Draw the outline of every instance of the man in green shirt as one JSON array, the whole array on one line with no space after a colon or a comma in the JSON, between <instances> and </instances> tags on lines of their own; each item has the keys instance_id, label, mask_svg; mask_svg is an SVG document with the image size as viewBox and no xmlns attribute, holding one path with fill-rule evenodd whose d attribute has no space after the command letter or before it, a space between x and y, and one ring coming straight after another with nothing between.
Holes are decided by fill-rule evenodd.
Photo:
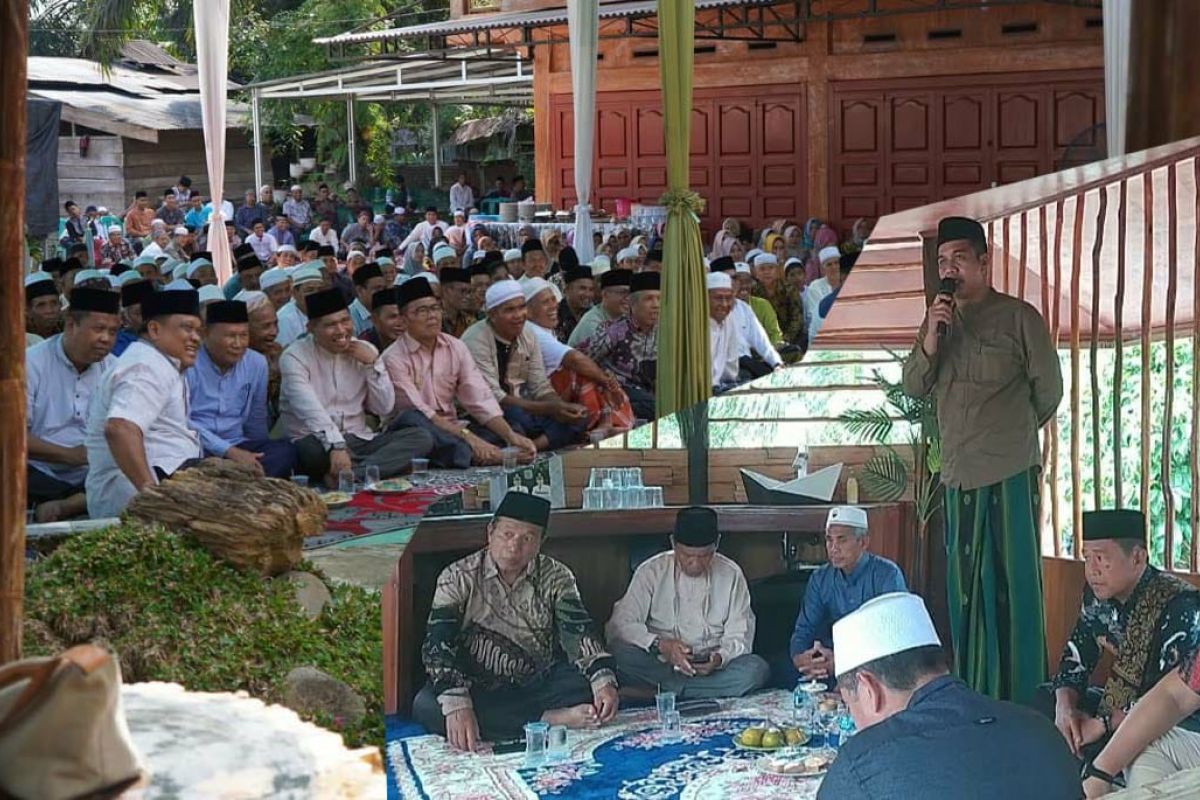
<instances>
[{"instance_id":1,"label":"man in green shirt","mask_svg":"<svg viewBox=\"0 0 1200 800\"><path fill-rule=\"evenodd\" d=\"M946 487L947 588L956 673L972 688L998 698L1029 702L1045 677L1046 661L1038 517L1040 485L1039 428L1052 418L1063 395L1059 360L1043 318L1030 304L992 289L989 254L983 227L974 220L953 216L938 223L938 272L943 284L953 284L953 292L939 293L930 306L903 371L903 389L911 397L935 396L942 447L942 480Z\"/></svg>"}]
</instances>

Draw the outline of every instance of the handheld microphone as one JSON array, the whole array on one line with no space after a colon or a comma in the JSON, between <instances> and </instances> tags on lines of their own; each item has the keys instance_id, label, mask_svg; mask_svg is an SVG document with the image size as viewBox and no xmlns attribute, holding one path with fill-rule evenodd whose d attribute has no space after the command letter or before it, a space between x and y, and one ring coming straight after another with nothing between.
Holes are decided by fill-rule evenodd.
<instances>
[{"instance_id":1,"label":"handheld microphone","mask_svg":"<svg viewBox=\"0 0 1200 800\"><path fill-rule=\"evenodd\" d=\"M957 282L952 278L947 277L941 279L939 286L938 294L953 297L957 287ZM944 339L948 333L948 327L945 322L939 322L937 328L937 334L940 339Z\"/></svg>"}]
</instances>

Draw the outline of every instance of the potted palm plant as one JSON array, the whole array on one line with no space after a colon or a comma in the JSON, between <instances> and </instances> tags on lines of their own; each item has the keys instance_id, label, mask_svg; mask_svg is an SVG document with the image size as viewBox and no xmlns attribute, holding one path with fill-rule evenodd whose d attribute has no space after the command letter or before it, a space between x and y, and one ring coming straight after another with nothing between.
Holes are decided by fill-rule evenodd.
<instances>
[{"instance_id":1,"label":"potted palm plant","mask_svg":"<svg viewBox=\"0 0 1200 800\"><path fill-rule=\"evenodd\" d=\"M861 442L875 447L876 453L861 467L860 480L865 496L874 502L894 502L904 495L911 481L916 512L916 586L924 586L928 552L928 530L930 522L941 506L942 496L940 477L941 463L940 442L935 401L932 395L922 398L913 398L906 395L900 383L889 380L878 370L874 370L873 381L885 396L885 402L875 408L850 410L839 415L840 424ZM897 421L906 422L907 436L897 441ZM888 351L902 366L907 357ZM902 448L907 448L909 459L901 455Z\"/></svg>"}]
</instances>

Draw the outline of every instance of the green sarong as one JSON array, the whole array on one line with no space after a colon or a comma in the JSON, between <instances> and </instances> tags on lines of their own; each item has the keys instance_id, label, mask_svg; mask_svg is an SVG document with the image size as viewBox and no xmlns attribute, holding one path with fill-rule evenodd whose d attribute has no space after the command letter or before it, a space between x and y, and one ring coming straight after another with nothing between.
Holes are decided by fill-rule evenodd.
<instances>
[{"instance_id":1,"label":"green sarong","mask_svg":"<svg viewBox=\"0 0 1200 800\"><path fill-rule=\"evenodd\" d=\"M954 650L954 672L971 687L994 698L1031 703L1039 683L1045 681L1046 659L1040 542L1037 522L1040 467L1034 467L997 483L970 490L946 489L946 532L948 604Z\"/></svg>"}]
</instances>

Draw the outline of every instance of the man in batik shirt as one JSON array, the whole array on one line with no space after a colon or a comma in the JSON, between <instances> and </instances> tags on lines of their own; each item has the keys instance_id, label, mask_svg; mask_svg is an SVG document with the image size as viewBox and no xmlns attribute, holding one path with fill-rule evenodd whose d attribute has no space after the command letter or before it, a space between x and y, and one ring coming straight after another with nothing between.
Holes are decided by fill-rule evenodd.
<instances>
[{"instance_id":1,"label":"man in batik shirt","mask_svg":"<svg viewBox=\"0 0 1200 800\"><path fill-rule=\"evenodd\" d=\"M1056 725L1075 754L1084 758L1094 755L1120 725L1130 706L1181 662L1181 646L1200 611L1200 594L1190 584L1147 563L1145 518L1139 510L1123 509L1084 512L1082 533L1086 580L1080 615L1063 651L1056 676L1038 692L1042 713L1052 714ZM1103 689L1088 686L1105 650L1113 655L1113 665ZM1191 722L1200 732L1200 716Z\"/></svg>"},{"instance_id":2,"label":"man in batik shirt","mask_svg":"<svg viewBox=\"0 0 1200 800\"><path fill-rule=\"evenodd\" d=\"M660 272L642 272L634 275L630 282L629 312L618 319L601 324L596 333L578 344L577 349L587 355L603 369L616 376L627 394L637 418L646 420L655 418L655 396L657 353L657 332L660 302Z\"/></svg>"},{"instance_id":3,"label":"man in batik shirt","mask_svg":"<svg viewBox=\"0 0 1200 800\"><path fill-rule=\"evenodd\" d=\"M421 656L429 681L413 701L413 718L432 732L444 733L454 749L473 751L482 740L495 741L519 737L525 722L537 719L574 728L594 728L614 718L619 705L614 662L581 600L573 573L564 564L539 553L549 520L550 503L523 492L509 491L487 527L487 547L448 566L438 578Z\"/></svg>"}]
</instances>

